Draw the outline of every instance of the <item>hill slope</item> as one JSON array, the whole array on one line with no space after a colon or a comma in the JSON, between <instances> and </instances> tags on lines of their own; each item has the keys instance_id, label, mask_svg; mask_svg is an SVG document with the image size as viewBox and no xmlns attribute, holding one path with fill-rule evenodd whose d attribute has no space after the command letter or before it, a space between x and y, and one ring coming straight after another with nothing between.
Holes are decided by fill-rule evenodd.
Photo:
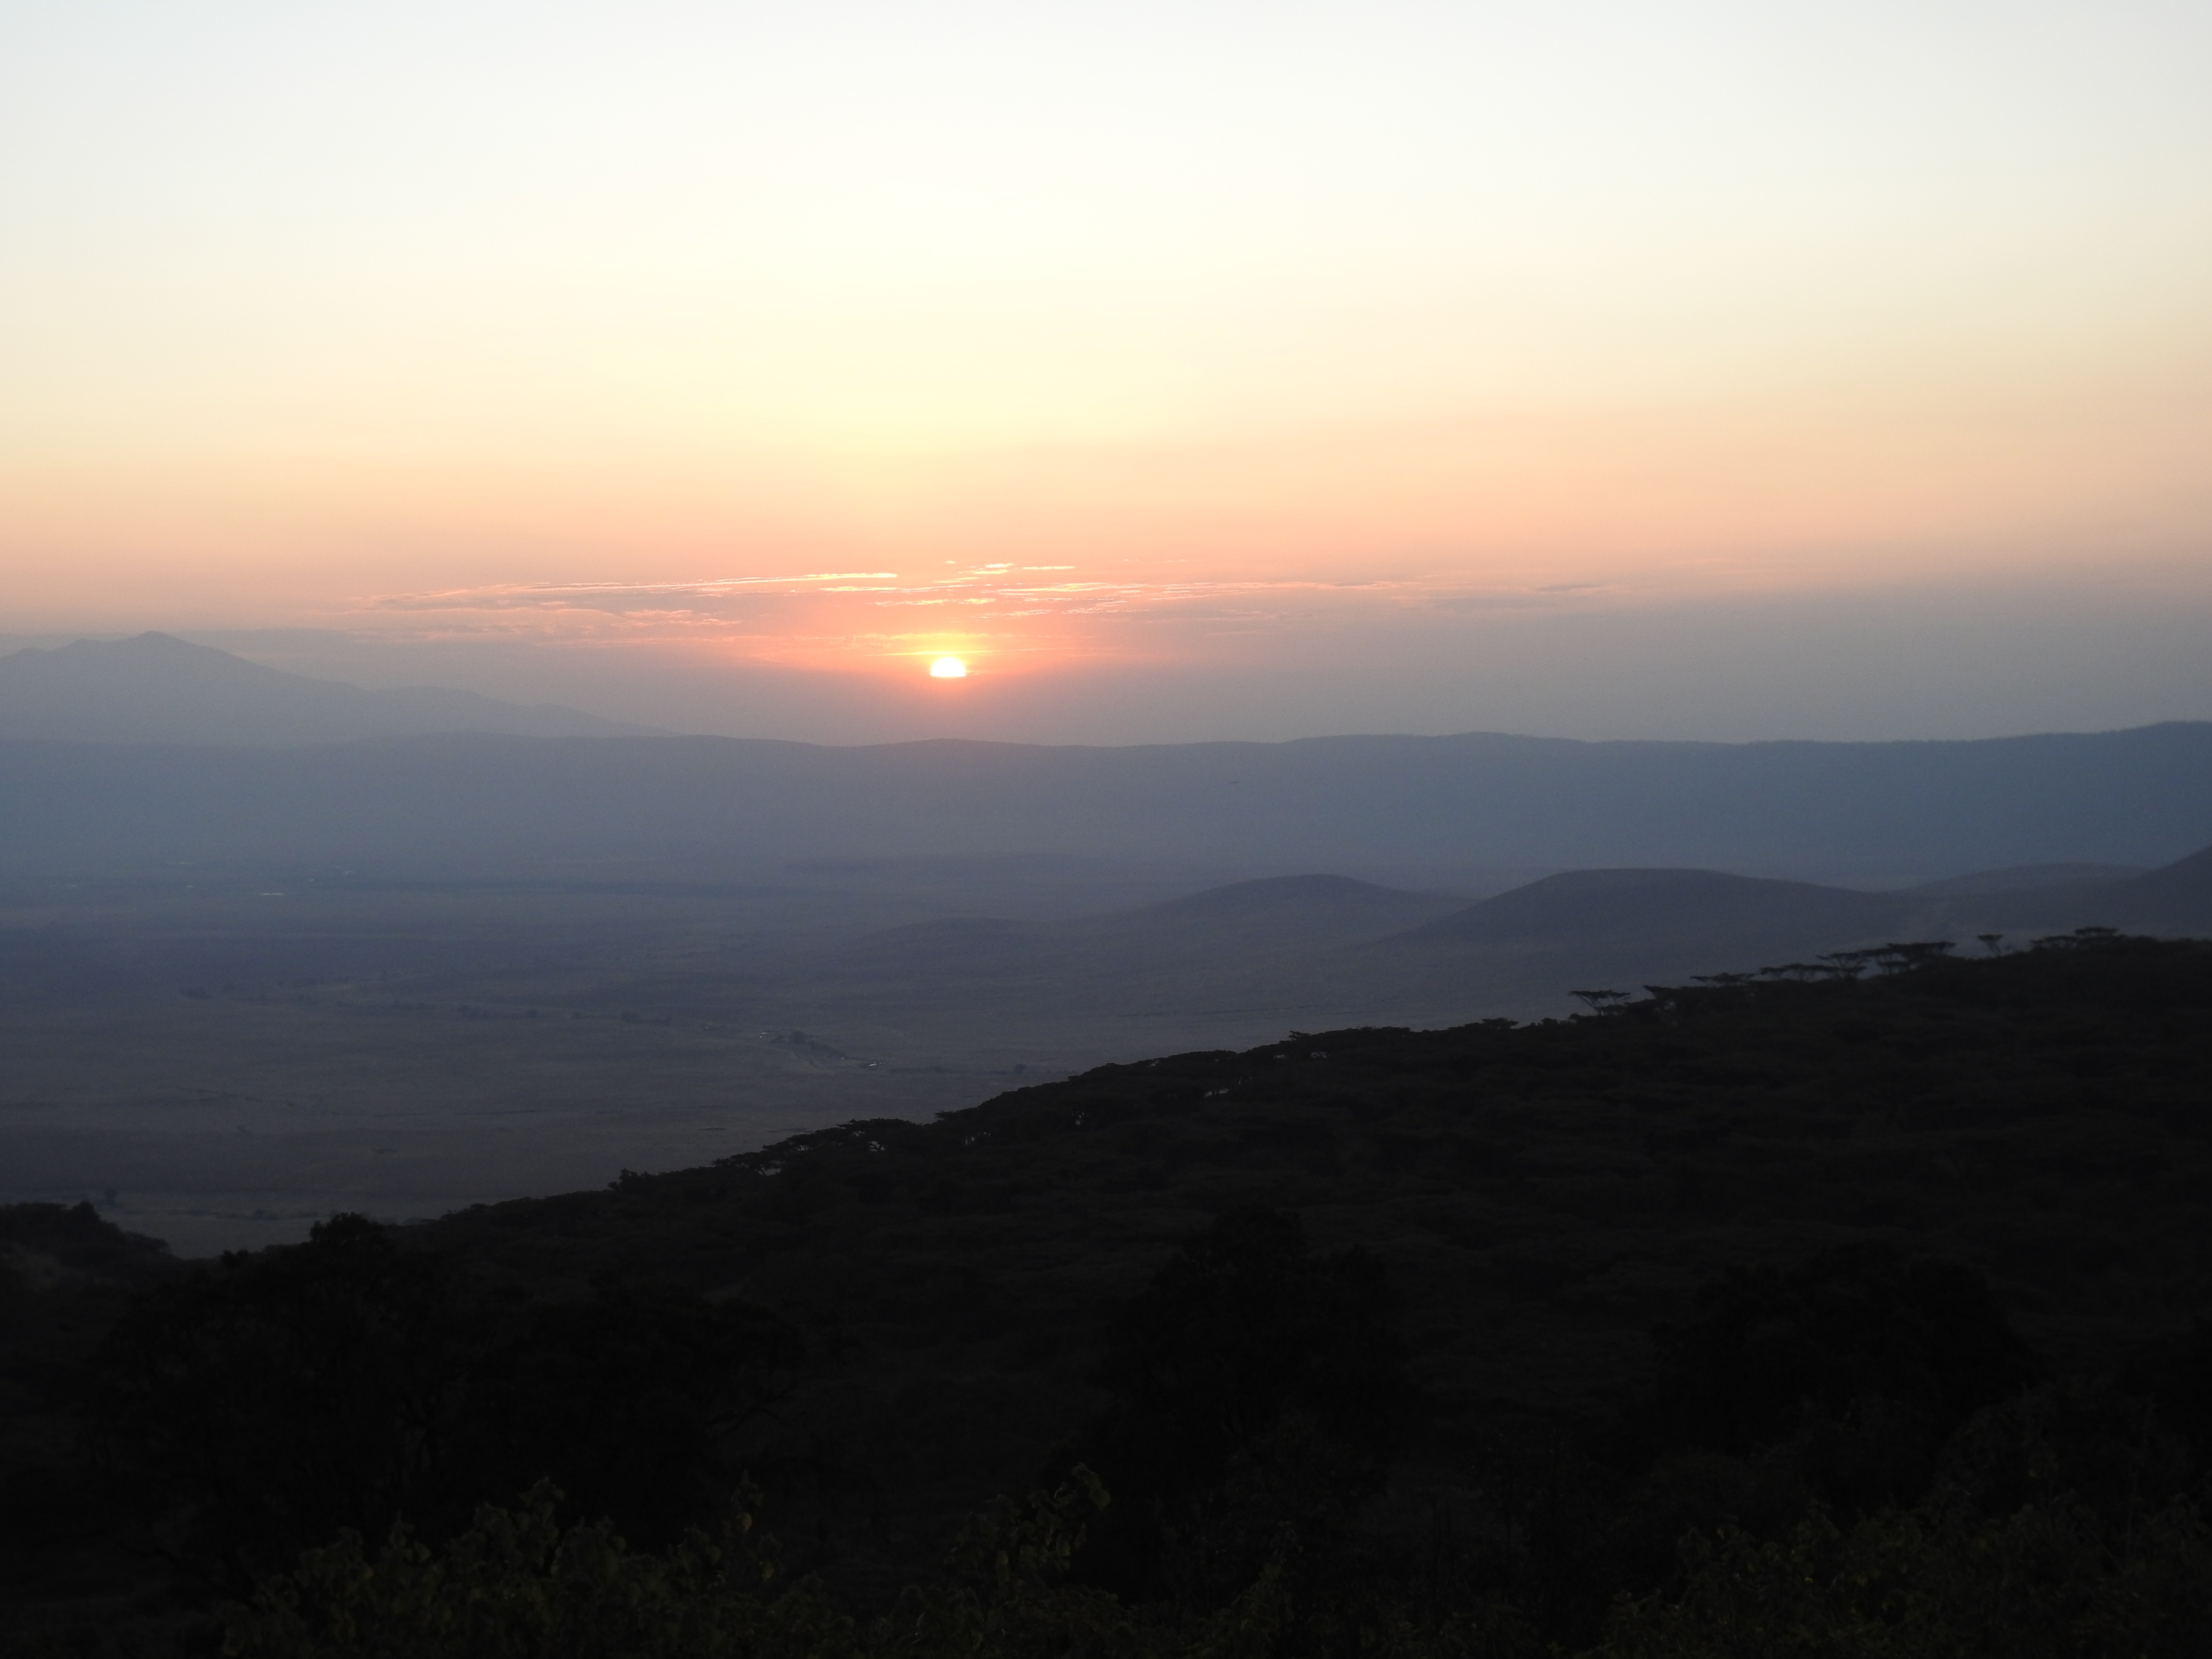
<instances>
[{"instance_id":1,"label":"hill slope","mask_svg":"<svg viewBox=\"0 0 2212 1659\"><path fill-rule=\"evenodd\" d=\"M375 690L288 673L163 634L150 633L112 643L83 641L51 650L27 649L0 656L0 740L292 746L434 733L475 732L543 737L639 736L647 730L552 705L522 707L466 691L424 686Z\"/></svg>"},{"instance_id":2,"label":"hill slope","mask_svg":"<svg viewBox=\"0 0 2212 1659\"><path fill-rule=\"evenodd\" d=\"M704 1170L624 1180L615 1191L495 1206L448 1218L422 1236L532 1284L579 1283L595 1273L646 1273L833 1324L855 1356L832 1392L793 1411L877 1481L893 1512L948 1514L1025 1476L1097 1402L1089 1378L1111 1305L1212 1214L1254 1203L1297 1211L1320 1243L1374 1250L1405 1299L1416 1377L1462 1432L1501 1419L1605 1414L1646 1370L1651 1326L1680 1313L1697 1282L1730 1266L1876 1239L1966 1263L1986 1273L2038 1351L2060 1369L2106 1363L2212 1305L2212 944L2125 940L1949 963L1884 978L1694 991L1607 1018L1437 1030L1344 1030L1237 1053L1186 1054L1018 1091L929 1125L878 1121L801 1137Z\"/></svg>"},{"instance_id":3,"label":"hill slope","mask_svg":"<svg viewBox=\"0 0 2212 1659\"><path fill-rule=\"evenodd\" d=\"M2212 848L2207 848L2160 868L2121 880L2080 883L1990 897L1977 905L1996 925L2025 931L2080 926L2087 920L2126 930L2168 933L2198 933L2212 931Z\"/></svg>"}]
</instances>

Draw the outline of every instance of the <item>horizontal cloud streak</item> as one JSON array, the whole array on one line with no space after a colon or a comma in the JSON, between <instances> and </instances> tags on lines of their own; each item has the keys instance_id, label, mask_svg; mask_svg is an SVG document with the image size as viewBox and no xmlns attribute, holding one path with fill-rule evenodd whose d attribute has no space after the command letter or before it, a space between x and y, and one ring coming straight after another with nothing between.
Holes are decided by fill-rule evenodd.
<instances>
[{"instance_id":1,"label":"horizontal cloud streak","mask_svg":"<svg viewBox=\"0 0 2212 1659\"><path fill-rule=\"evenodd\" d=\"M933 634L870 627L862 602L843 613L746 618L686 611L382 613L349 632L210 633L201 638L290 669L382 684L447 683L522 702L554 701L675 729L853 743L942 735L1102 743L1286 737L1324 732L1504 730L1580 738L1856 738L1975 736L2212 718L2212 585L2163 571L2114 569L2098 580L1937 582L1818 594L1406 595L1405 591L1228 594L1133 614L1080 619L1085 631L985 641L973 677L948 690L924 676ZM853 672L856 652L883 672Z\"/></svg>"}]
</instances>

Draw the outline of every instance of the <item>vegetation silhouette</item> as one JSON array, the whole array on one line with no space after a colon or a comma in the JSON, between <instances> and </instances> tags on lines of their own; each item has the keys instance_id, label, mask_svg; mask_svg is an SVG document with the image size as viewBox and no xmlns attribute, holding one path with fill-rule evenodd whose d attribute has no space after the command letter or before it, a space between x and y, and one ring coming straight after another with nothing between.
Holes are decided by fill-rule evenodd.
<instances>
[{"instance_id":1,"label":"vegetation silhouette","mask_svg":"<svg viewBox=\"0 0 2212 1659\"><path fill-rule=\"evenodd\" d=\"M1692 1318L1656 1333L1666 1374L1654 1406L1663 1414L1657 1444L1712 1449L1741 1456L1789 1439L1820 1466L1802 1470L1821 1500L1848 1513L1917 1498L1932 1472L1936 1449L1977 1412L2006 1398L2034 1379L2039 1368L1979 1274L1953 1262L1907 1258L1886 1244L1833 1249L1795 1264L1736 1267L1700 1289Z\"/></svg>"},{"instance_id":2,"label":"vegetation silhouette","mask_svg":"<svg viewBox=\"0 0 2212 1659\"><path fill-rule=\"evenodd\" d=\"M788 1326L756 1308L715 1304L672 1288L603 1283L585 1297L536 1305L487 1290L449 1255L408 1249L388 1230L355 1215L319 1224L304 1245L249 1255L239 1252L140 1301L118 1323L88 1364L87 1427L107 1470L148 1523L137 1540L234 1594L343 1528L379 1537L404 1517L436 1535L465 1518L486 1494L518 1492L542 1477L562 1481L588 1509L643 1541L659 1543L719 1514L739 1474L730 1440L772 1401L800 1346Z\"/></svg>"},{"instance_id":3,"label":"vegetation silhouette","mask_svg":"<svg viewBox=\"0 0 2212 1659\"><path fill-rule=\"evenodd\" d=\"M1297 1217L1256 1206L1226 1212L1185 1243L1113 1320L1097 1376L1113 1400L1080 1442L1079 1466L1097 1466L1120 1498L1085 1558L1085 1578L1133 1596L1154 1595L1171 1584L1181 1595L1217 1598L1255 1579L1288 1532L1310 1539L1381 1486L1389 1451L1407 1434L1413 1398L1383 1266L1363 1249L1314 1256Z\"/></svg>"}]
</instances>

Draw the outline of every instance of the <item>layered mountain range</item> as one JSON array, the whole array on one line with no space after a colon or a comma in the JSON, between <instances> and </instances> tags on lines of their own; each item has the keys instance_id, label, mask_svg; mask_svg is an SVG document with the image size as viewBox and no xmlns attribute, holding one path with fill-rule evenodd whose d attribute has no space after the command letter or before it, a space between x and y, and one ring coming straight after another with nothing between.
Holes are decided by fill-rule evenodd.
<instances>
[{"instance_id":1,"label":"layered mountain range","mask_svg":"<svg viewBox=\"0 0 2212 1659\"><path fill-rule=\"evenodd\" d=\"M1972 955L2017 948L2035 937L2105 926L2136 934L2212 933L2212 847L2160 869L2115 878L2106 872L2054 881L2048 869L1990 872L1904 890L1874 892L1690 869L1599 869L1558 873L1474 903L1326 875L1252 880L1133 909L1064 921L948 919L887 930L793 964L781 982L787 1007L814 1021L908 1022L980 1016L1011 1020L1115 1016L1133 1020L1217 1018L1238 1027L1360 1022L1439 1024L1484 1015L1561 1012L1575 989L1633 989L1732 969L1749 972L1899 941L1943 939Z\"/></svg>"},{"instance_id":2,"label":"layered mountain range","mask_svg":"<svg viewBox=\"0 0 2212 1659\"><path fill-rule=\"evenodd\" d=\"M1894 885L2007 866L2166 864L2212 837L2212 723L1958 742L1590 743L1485 733L1086 748L941 740L843 748L759 739L651 736L560 708L522 708L457 691L376 691L301 678L161 636L0 658L0 858L87 868L112 860L270 860L517 872L585 860L707 872L757 871L805 858L971 857L1037 853L1202 865L1219 879L1329 870L1402 884L1454 886L1468 870L1694 866L1866 885Z\"/></svg>"}]
</instances>

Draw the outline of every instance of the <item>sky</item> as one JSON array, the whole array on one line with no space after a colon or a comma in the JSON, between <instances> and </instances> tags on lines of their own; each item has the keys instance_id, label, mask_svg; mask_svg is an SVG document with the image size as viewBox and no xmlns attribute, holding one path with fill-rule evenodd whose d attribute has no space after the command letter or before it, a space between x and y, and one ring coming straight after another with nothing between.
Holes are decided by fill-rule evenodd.
<instances>
[{"instance_id":1,"label":"sky","mask_svg":"<svg viewBox=\"0 0 2212 1659\"><path fill-rule=\"evenodd\" d=\"M1592 737L1970 736L2212 715L2212 8L2162 2L1314 3L578 4L11 0L0 19L0 634L17 643L158 628L365 684L431 679L679 726L846 742L940 733L1094 742L1485 728ZM951 653L971 675L932 682L926 665Z\"/></svg>"}]
</instances>

